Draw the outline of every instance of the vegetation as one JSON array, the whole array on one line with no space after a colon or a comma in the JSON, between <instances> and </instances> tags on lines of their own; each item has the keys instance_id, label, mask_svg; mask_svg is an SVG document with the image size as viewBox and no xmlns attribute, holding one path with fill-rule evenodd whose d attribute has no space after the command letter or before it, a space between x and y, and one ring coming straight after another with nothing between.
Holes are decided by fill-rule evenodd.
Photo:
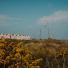
<instances>
[{"instance_id":1,"label":"vegetation","mask_svg":"<svg viewBox=\"0 0 68 68\"><path fill-rule=\"evenodd\" d=\"M68 68L68 41L54 40L51 39L47 40L18 40L4 39L0 39L0 68Z\"/></svg>"}]
</instances>

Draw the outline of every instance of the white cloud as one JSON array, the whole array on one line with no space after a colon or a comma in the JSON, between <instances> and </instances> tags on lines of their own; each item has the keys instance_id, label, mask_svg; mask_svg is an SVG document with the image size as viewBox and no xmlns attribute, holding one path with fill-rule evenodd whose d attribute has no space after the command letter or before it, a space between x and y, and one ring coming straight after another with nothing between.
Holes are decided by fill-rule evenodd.
<instances>
[{"instance_id":1,"label":"white cloud","mask_svg":"<svg viewBox=\"0 0 68 68\"><path fill-rule=\"evenodd\" d=\"M39 19L39 23L43 24L50 23L55 23L64 22L62 21L67 22L68 22L68 11L57 11L58 12L54 12L52 15L48 16L44 16Z\"/></svg>"},{"instance_id":2,"label":"white cloud","mask_svg":"<svg viewBox=\"0 0 68 68\"><path fill-rule=\"evenodd\" d=\"M1 21L12 20L22 20L23 18L16 17L12 17L7 15L0 15L0 23Z\"/></svg>"},{"instance_id":3,"label":"white cloud","mask_svg":"<svg viewBox=\"0 0 68 68\"><path fill-rule=\"evenodd\" d=\"M17 17L13 17L6 15L0 15L0 20L22 20L22 18Z\"/></svg>"},{"instance_id":4,"label":"white cloud","mask_svg":"<svg viewBox=\"0 0 68 68\"><path fill-rule=\"evenodd\" d=\"M6 15L0 15L0 26L7 25L9 25L11 21L19 21L23 20L23 18L17 17L13 17Z\"/></svg>"}]
</instances>

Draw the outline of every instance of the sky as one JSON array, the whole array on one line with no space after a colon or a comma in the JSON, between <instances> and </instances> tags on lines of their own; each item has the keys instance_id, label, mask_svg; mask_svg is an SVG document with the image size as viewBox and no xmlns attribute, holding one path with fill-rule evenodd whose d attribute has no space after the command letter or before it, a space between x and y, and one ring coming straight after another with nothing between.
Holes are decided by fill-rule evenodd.
<instances>
[{"instance_id":1,"label":"sky","mask_svg":"<svg viewBox=\"0 0 68 68\"><path fill-rule=\"evenodd\" d=\"M44 39L49 37L50 34L51 39L52 38L59 39L68 39L68 0L0 0L0 33L4 33L19 34L29 35L33 38L44 38ZM49 31L49 34L48 33Z\"/></svg>"}]
</instances>

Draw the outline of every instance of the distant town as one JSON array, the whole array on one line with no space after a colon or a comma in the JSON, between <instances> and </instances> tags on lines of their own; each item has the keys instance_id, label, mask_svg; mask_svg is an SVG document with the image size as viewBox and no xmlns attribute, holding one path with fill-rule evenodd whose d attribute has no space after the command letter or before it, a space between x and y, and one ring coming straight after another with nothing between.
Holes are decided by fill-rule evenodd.
<instances>
[{"instance_id":1,"label":"distant town","mask_svg":"<svg viewBox=\"0 0 68 68\"><path fill-rule=\"evenodd\" d=\"M25 35L15 34L2 34L1 32L0 37L0 39L11 39L24 40L31 40L31 37L29 35Z\"/></svg>"}]
</instances>

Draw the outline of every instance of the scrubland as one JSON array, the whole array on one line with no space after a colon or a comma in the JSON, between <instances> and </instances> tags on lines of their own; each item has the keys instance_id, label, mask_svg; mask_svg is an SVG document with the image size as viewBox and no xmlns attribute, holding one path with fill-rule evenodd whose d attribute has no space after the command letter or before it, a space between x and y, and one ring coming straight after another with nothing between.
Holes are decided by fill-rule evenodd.
<instances>
[{"instance_id":1,"label":"scrubland","mask_svg":"<svg viewBox=\"0 0 68 68\"><path fill-rule=\"evenodd\" d=\"M68 68L68 40L58 40L54 39L42 40L18 40L4 39L0 39L0 68Z\"/></svg>"}]
</instances>

